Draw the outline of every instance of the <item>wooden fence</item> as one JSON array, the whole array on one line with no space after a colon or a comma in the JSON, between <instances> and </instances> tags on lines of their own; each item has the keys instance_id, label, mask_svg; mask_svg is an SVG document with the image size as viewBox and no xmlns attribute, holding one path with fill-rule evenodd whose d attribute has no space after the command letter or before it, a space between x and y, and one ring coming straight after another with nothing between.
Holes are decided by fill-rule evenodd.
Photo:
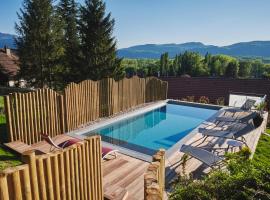
<instances>
[{"instance_id":1,"label":"wooden fence","mask_svg":"<svg viewBox=\"0 0 270 200\"><path fill-rule=\"evenodd\" d=\"M51 136L55 136L59 134L63 133L64 120L62 122L62 108L61 110L62 102L62 96L52 90L48 89L40 89L35 91L27 93L15 93L5 96L5 109L7 124L8 129L9 141L13 141L20 140L26 143L31 144L35 143L41 140L40 135L41 132L46 133L50 133Z\"/></svg>"},{"instance_id":2,"label":"wooden fence","mask_svg":"<svg viewBox=\"0 0 270 200\"><path fill-rule=\"evenodd\" d=\"M41 89L27 93L16 93L5 96L5 104L9 141L13 141L20 140L28 144L32 144L40 141L40 133L44 132L54 136L77 129L81 126L86 124L99 118L109 116L121 111L124 111L135 106L148 102L167 99L167 83L153 77L143 79L143 78L134 77L130 79L124 79L117 82L112 79L105 79L98 81L87 80L78 84L74 83L69 84L61 94L49 89Z\"/></svg>"},{"instance_id":3,"label":"wooden fence","mask_svg":"<svg viewBox=\"0 0 270 200\"><path fill-rule=\"evenodd\" d=\"M101 140L99 136L94 136L88 138L80 143L67 148L63 150L43 155L36 155L34 151L26 152L23 156L23 160L26 164L4 170L5 171L0 172L0 199L6 200L13 199L24 200L54 199L58 200L67 199L103 200L102 172L101 157Z\"/></svg>"},{"instance_id":4,"label":"wooden fence","mask_svg":"<svg viewBox=\"0 0 270 200\"><path fill-rule=\"evenodd\" d=\"M158 200L162 200L164 199L165 181L165 150L162 149L156 153L153 157L153 161L149 166L145 174L144 179L144 199L147 200L151 200L153 199Z\"/></svg>"}]
</instances>

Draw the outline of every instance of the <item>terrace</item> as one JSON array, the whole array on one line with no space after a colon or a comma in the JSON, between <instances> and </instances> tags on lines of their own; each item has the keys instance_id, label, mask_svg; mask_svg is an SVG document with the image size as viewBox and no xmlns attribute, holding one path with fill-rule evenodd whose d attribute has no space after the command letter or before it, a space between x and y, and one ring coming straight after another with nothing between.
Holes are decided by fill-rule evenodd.
<instances>
[{"instance_id":1,"label":"terrace","mask_svg":"<svg viewBox=\"0 0 270 200\"><path fill-rule=\"evenodd\" d=\"M120 187L126 189L132 198L130 199L144 199L144 195L143 191L144 185L144 175L147 169L149 163L133 157L119 153L119 157L115 159L103 162L103 166L104 192L110 194L116 187ZM183 153L177 150L174 154L166 158L165 164L166 166L166 183L168 187L173 178L177 177L178 174L182 174L183 169L181 164L181 160ZM193 174L193 176L198 178L208 173L211 169L211 168L195 158L191 158L191 159L187 161L185 168L187 174ZM257 144L259 140L261 133L265 131L268 113L264 113L264 121L262 125L258 128L250 132L244 136L247 145L250 149L253 155L256 149ZM213 149L218 148L226 149L228 147L227 143L228 139L210 137L198 146L201 147ZM184 144L191 144L195 145L199 143L198 140L203 136L199 133L197 133ZM244 112L236 114L235 119L243 117L248 114ZM212 122L216 119L214 118L210 121L206 122L203 126L213 126ZM226 122L221 125L225 127L230 125L236 122ZM231 152L231 149L227 149L222 153ZM238 148L234 148L235 152L239 150ZM228 118L231 114L228 113Z\"/></svg>"},{"instance_id":2,"label":"terrace","mask_svg":"<svg viewBox=\"0 0 270 200\"><path fill-rule=\"evenodd\" d=\"M10 133L9 138L13 140L8 146L24 155L23 161L27 164L21 167L1 172L4 178L2 182L9 192L8 186L17 183L12 183L10 177L18 170L27 173L27 165L31 165L31 155L25 154L29 150L35 150L36 154L38 178L43 177L45 184L51 184L53 190L45 192L41 183L38 187L42 195L62 195L59 191L58 180L67 191L72 190L68 195L82 195L82 191L86 192L85 196L94 194L98 200L103 196L109 199L124 197L130 199L144 199L145 195L154 195L146 191L154 185L155 194L162 195L164 182L169 189L169 182L183 171L181 160L184 154L179 151L181 144L191 144L195 146L200 142L194 142L202 137L197 128L182 139L178 141L169 149L165 159L165 169L166 181L159 178L162 173L162 162L150 162L153 157L148 155L146 160L140 156L141 152L127 149L116 145L108 146L120 150L116 159L101 160L100 143L100 137L92 136L84 136L73 134L96 129L90 127L97 127L101 123L109 124L128 116L132 118L132 114L140 115L144 112L148 112L167 102L164 90L163 83L154 79L148 81L148 86L143 79L130 79L128 84L121 82L117 83L106 80L99 87L97 83L85 82L80 86L72 85L65 90L64 101L62 96L49 90L32 92L32 93L9 95L6 101L8 115L7 119ZM41 131L48 130L56 145L74 137L86 139L78 147L72 146L62 151L51 151L51 145L41 140L38 129ZM261 134L265 130L268 114L264 112L264 121L260 126L244 135L246 143L253 155ZM198 177L209 172L211 168L193 157L187 163L185 169L187 173L192 173L194 177ZM210 137L198 146L214 149L215 148L228 148L227 140L216 137ZM199 127L214 126L215 119L220 116L233 117L228 111L224 116L221 109L212 117L199 123ZM218 124L225 129L232 124L238 124L237 120L249 114L243 111L233 115L235 121ZM108 98L98 95L98 100L88 94L101 92L108 91ZM67 180L57 171L62 166L66 173L72 175ZM136 91L139 95L137 100L131 93L139 82L142 88ZM57 112L62 107L53 102L58 102L66 102L65 112ZM196 107L210 108L214 106L205 104L191 103ZM18 107L14 107L7 101L14 97L14 102L18 103ZM147 185L149 172L154 184ZM36 181L31 174L29 186ZM63 127L70 134L60 134ZM122 98L125 92L130 93L126 99ZM153 84L157 87L159 91L153 91ZM103 142L101 146L107 146L109 142ZM184 102L175 102L181 104L190 105ZM91 174L96 174L93 178L89 178ZM108 90L106 85L114 90ZM40 114L36 124L35 123L36 118ZM153 119L158 124L160 120ZM40 155L36 152L46 152ZM105 106L99 102L106 102ZM125 88L127 84L131 89ZM63 113L68 116L61 117ZM43 159L43 164L38 162ZM15 122L11 119L15 116ZM158 169L158 173L152 171ZM90 189L86 189L90 183ZM17 190L25 191L22 188ZM82 128L81 124L86 124ZM22 184L24 182L18 178ZM24 116L21 115L24 110ZM98 107L99 111L94 108ZM39 109L39 113L35 109ZM19 138L20 142L16 142Z\"/></svg>"}]
</instances>

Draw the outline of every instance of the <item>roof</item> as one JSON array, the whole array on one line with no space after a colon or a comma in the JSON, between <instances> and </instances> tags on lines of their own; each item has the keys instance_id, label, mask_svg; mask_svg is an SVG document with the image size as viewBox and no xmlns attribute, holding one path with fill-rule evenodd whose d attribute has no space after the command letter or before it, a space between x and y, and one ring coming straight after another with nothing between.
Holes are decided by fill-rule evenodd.
<instances>
[{"instance_id":1,"label":"roof","mask_svg":"<svg viewBox=\"0 0 270 200\"><path fill-rule=\"evenodd\" d=\"M10 77L14 77L17 73L19 69L18 60L19 60L17 56L11 50L11 54L9 55L7 54L5 49L0 49L0 71L2 71L2 73L6 74Z\"/></svg>"}]
</instances>

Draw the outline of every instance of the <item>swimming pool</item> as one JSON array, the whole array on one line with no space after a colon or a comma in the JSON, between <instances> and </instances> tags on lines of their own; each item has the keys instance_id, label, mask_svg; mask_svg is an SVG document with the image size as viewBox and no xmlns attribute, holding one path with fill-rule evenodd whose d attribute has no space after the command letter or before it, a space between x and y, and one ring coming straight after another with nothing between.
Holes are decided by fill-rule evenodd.
<instances>
[{"instance_id":1,"label":"swimming pool","mask_svg":"<svg viewBox=\"0 0 270 200\"><path fill-rule=\"evenodd\" d=\"M108 143L149 155L153 155L158 149L163 148L166 150L170 148L179 141L190 133L194 129L204 121L214 115L218 111L217 108L206 108L195 106L180 105L171 103L168 103L161 107L137 116L115 122L83 134L86 136L96 134L101 135L102 140Z\"/></svg>"}]
</instances>

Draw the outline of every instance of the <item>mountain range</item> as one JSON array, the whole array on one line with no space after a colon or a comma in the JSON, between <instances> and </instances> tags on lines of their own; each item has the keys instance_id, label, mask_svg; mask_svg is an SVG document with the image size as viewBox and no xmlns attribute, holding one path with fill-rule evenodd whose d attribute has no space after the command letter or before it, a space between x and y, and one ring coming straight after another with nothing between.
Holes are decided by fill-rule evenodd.
<instances>
[{"instance_id":1,"label":"mountain range","mask_svg":"<svg viewBox=\"0 0 270 200\"><path fill-rule=\"evenodd\" d=\"M182 53L186 51L190 51L197 52L203 55L205 55L207 52L213 54L224 54L232 56L261 57L270 57L270 41L252 41L250 42L243 42L232 44L233 45L224 46L206 45L200 42L191 42L179 44L149 44L134 46L127 48L119 49L117 54L121 57L128 58L159 58L162 53L168 52L170 57L174 57L177 54Z\"/></svg>"},{"instance_id":2,"label":"mountain range","mask_svg":"<svg viewBox=\"0 0 270 200\"><path fill-rule=\"evenodd\" d=\"M145 58L154 59L159 58L162 53L168 52L170 57L174 57L177 54L182 53L186 51L192 51L197 52L203 55L205 55L207 52L213 54L224 54L232 56L261 57L270 57L270 41L252 41L250 42L243 42L232 44L233 45L224 46L206 45L200 42L191 42L179 44L149 44L133 46L128 48L123 48L118 50L118 56L126 58ZM14 39L15 35L3 33L0 32L0 48L2 48L6 45L10 48L16 48Z\"/></svg>"},{"instance_id":3,"label":"mountain range","mask_svg":"<svg viewBox=\"0 0 270 200\"><path fill-rule=\"evenodd\" d=\"M0 31L0 48L4 48L2 47L6 46L13 49L16 48L14 39L15 35L5 33L1 33Z\"/></svg>"}]
</instances>

